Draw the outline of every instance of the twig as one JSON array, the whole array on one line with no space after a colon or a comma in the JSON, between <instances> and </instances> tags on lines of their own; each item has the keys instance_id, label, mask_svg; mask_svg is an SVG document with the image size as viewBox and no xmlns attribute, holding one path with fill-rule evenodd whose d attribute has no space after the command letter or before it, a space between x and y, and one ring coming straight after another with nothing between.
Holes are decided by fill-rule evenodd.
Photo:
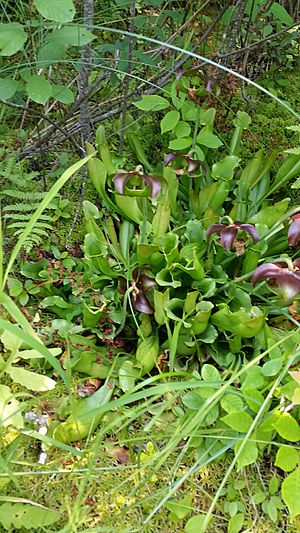
<instances>
[{"instance_id":1,"label":"twig","mask_svg":"<svg viewBox=\"0 0 300 533\"><path fill-rule=\"evenodd\" d=\"M90 45L88 43L82 47L81 56L82 64L80 70L80 77L79 96L82 100L80 106L80 119L82 138L82 147L84 153L85 151L85 142L87 141L91 142L92 138L91 129L91 119L88 92L88 83L92 60L92 53ZM81 210L85 185L87 180L87 170L85 169L81 180L79 196L76 209L71 226L68 233L65 246L68 248L68 243L76 225L79 214ZM94 0L84 0L84 24L87 29L90 29L93 23Z\"/></svg>"},{"instance_id":2,"label":"twig","mask_svg":"<svg viewBox=\"0 0 300 533\"><path fill-rule=\"evenodd\" d=\"M7 106L24 111L33 115L41 118L47 121L51 124L62 134L64 139L68 140L73 146L77 153L82 157L82 149L71 136L71 134L67 132L57 124L54 120L50 118L46 115L35 110L33 110L22 105L13 103L6 100L0 99L0 103ZM38 142L36 148L37 150L39 147ZM22 157L22 151L21 154Z\"/></svg>"}]
</instances>

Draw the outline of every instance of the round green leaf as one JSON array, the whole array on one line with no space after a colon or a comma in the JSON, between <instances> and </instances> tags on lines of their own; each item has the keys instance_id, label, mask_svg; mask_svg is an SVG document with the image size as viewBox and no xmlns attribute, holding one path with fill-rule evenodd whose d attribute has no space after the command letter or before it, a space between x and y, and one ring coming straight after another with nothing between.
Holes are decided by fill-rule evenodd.
<instances>
[{"instance_id":1,"label":"round green leaf","mask_svg":"<svg viewBox=\"0 0 300 533\"><path fill-rule=\"evenodd\" d=\"M243 411L238 411L231 413L222 418L223 422L230 427L236 431L244 433L248 431L253 421L252 417L247 413Z\"/></svg>"},{"instance_id":2,"label":"round green leaf","mask_svg":"<svg viewBox=\"0 0 300 533\"><path fill-rule=\"evenodd\" d=\"M238 462L238 468L239 470L244 467L255 462L258 456L258 451L257 444L253 441L247 441L244 445L238 457L237 464ZM236 455L240 448L242 443L238 442L235 446L234 450Z\"/></svg>"},{"instance_id":3,"label":"round green leaf","mask_svg":"<svg viewBox=\"0 0 300 533\"><path fill-rule=\"evenodd\" d=\"M189 519L185 526L185 533L205 533L206 529L205 524L206 515L202 514L196 515Z\"/></svg>"},{"instance_id":4,"label":"round green leaf","mask_svg":"<svg viewBox=\"0 0 300 533\"><path fill-rule=\"evenodd\" d=\"M53 98L60 102L64 104L69 104L73 102L75 97L74 98L74 93L68 87L61 85L52 85L52 94Z\"/></svg>"},{"instance_id":5,"label":"round green leaf","mask_svg":"<svg viewBox=\"0 0 300 533\"><path fill-rule=\"evenodd\" d=\"M220 381L221 379L220 373L219 372L213 365L209 364L204 364L201 370L201 376L204 381Z\"/></svg>"},{"instance_id":6,"label":"round green leaf","mask_svg":"<svg viewBox=\"0 0 300 533\"><path fill-rule=\"evenodd\" d=\"M39 13L45 18L57 22L64 23L72 21L75 15L75 9L74 4L72 0L34 0L34 4Z\"/></svg>"},{"instance_id":7,"label":"round green leaf","mask_svg":"<svg viewBox=\"0 0 300 533\"><path fill-rule=\"evenodd\" d=\"M201 130L196 139L198 144L205 146L209 148L216 149L223 145L223 143L217 136L210 132L204 129L202 130Z\"/></svg>"},{"instance_id":8,"label":"round green leaf","mask_svg":"<svg viewBox=\"0 0 300 533\"><path fill-rule=\"evenodd\" d=\"M35 102L44 105L52 95L52 89L51 85L49 81L43 77L38 75L32 75L28 80L26 86L27 93L29 98Z\"/></svg>"},{"instance_id":9,"label":"round green leaf","mask_svg":"<svg viewBox=\"0 0 300 533\"><path fill-rule=\"evenodd\" d=\"M245 514L243 513L237 513L237 514L231 517L228 524L228 533L239 533L241 530L243 526Z\"/></svg>"},{"instance_id":10,"label":"round green leaf","mask_svg":"<svg viewBox=\"0 0 300 533\"><path fill-rule=\"evenodd\" d=\"M191 146L193 141L191 137L186 137L188 138L183 137L181 138L172 140L169 144L169 148L172 150L185 150Z\"/></svg>"},{"instance_id":11,"label":"round green leaf","mask_svg":"<svg viewBox=\"0 0 300 533\"><path fill-rule=\"evenodd\" d=\"M53 31L46 38L53 47L53 44L61 46L71 46L80 47L90 43L96 37L92 33L85 28L81 26L77 25L68 25Z\"/></svg>"},{"instance_id":12,"label":"round green leaf","mask_svg":"<svg viewBox=\"0 0 300 533\"><path fill-rule=\"evenodd\" d=\"M298 424L296 420L288 413L279 413L277 421L272 425L276 430L280 436L288 441L295 442L300 440L300 429Z\"/></svg>"},{"instance_id":13,"label":"round green leaf","mask_svg":"<svg viewBox=\"0 0 300 533\"><path fill-rule=\"evenodd\" d=\"M7 78L3 79L0 79L0 98L3 100L7 100L13 96L17 90L18 86L19 85L17 81Z\"/></svg>"},{"instance_id":14,"label":"round green leaf","mask_svg":"<svg viewBox=\"0 0 300 533\"><path fill-rule=\"evenodd\" d=\"M187 137L190 135L191 131L191 126L186 122L180 121L175 128L175 134L177 138Z\"/></svg>"},{"instance_id":15,"label":"round green leaf","mask_svg":"<svg viewBox=\"0 0 300 533\"><path fill-rule=\"evenodd\" d=\"M283 470L288 472L293 470L296 466L298 462L299 458L299 451L294 448L290 446L281 446L278 450L276 455L275 466L278 467Z\"/></svg>"},{"instance_id":16,"label":"round green leaf","mask_svg":"<svg viewBox=\"0 0 300 533\"><path fill-rule=\"evenodd\" d=\"M24 31L23 26L18 23L9 23L7 24L0 24L0 56L10 56L23 49L24 44L27 39L27 33Z\"/></svg>"},{"instance_id":17,"label":"round green leaf","mask_svg":"<svg viewBox=\"0 0 300 533\"><path fill-rule=\"evenodd\" d=\"M139 109L145 111L159 111L167 108L171 105L170 104L168 100L158 95L144 95L141 100L133 104Z\"/></svg>"},{"instance_id":18,"label":"round green leaf","mask_svg":"<svg viewBox=\"0 0 300 533\"><path fill-rule=\"evenodd\" d=\"M187 407L192 410L196 410L197 411L200 409L204 402L203 398L200 396L198 392L193 391L186 393L182 398L182 403Z\"/></svg>"},{"instance_id":19,"label":"round green leaf","mask_svg":"<svg viewBox=\"0 0 300 533\"><path fill-rule=\"evenodd\" d=\"M283 357L279 357L266 362L262 367L262 374L265 376L274 376L278 374L278 373L281 369L283 365Z\"/></svg>"},{"instance_id":20,"label":"round green leaf","mask_svg":"<svg viewBox=\"0 0 300 533\"><path fill-rule=\"evenodd\" d=\"M261 392L255 389L247 388L242 387L242 390L244 397L245 400L250 409L256 414L259 410L264 400L264 397Z\"/></svg>"},{"instance_id":21,"label":"round green leaf","mask_svg":"<svg viewBox=\"0 0 300 533\"><path fill-rule=\"evenodd\" d=\"M43 68L56 63L64 59L66 52L65 46L50 42L46 44L39 49L37 56L37 68Z\"/></svg>"},{"instance_id":22,"label":"round green leaf","mask_svg":"<svg viewBox=\"0 0 300 533\"><path fill-rule=\"evenodd\" d=\"M236 394L232 394L228 393L230 394L225 394L221 400L221 406L226 412L230 413L234 412L241 411L244 405L242 398Z\"/></svg>"},{"instance_id":23,"label":"round green leaf","mask_svg":"<svg viewBox=\"0 0 300 533\"><path fill-rule=\"evenodd\" d=\"M172 110L167 113L161 121L160 125L162 134L166 132L174 130L180 118L180 114L177 110Z\"/></svg>"}]
</instances>

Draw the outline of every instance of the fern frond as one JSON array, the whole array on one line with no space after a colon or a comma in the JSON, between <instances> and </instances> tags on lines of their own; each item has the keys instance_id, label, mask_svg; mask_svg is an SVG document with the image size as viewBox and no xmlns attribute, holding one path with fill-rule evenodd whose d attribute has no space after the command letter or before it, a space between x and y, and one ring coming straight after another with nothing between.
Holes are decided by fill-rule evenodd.
<instances>
[{"instance_id":1,"label":"fern frond","mask_svg":"<svg viewBox=\"0 0 300 533\"><path fill-rule=\"evenodd\" d=\"M33 232L37 232L37 230L38 228L47 229L52 231L53 230L53 226L46 223L40 222L36 222L35 227L33 230ZM27 221L21 221L19 222L15 222L7 226L8 229L17 228L25 228Z\"/></svg>"},{"instance_id":2,"label":"fern frond","mask_svg":"<svg viewBox=\"0 0 300 533\"><path fill-rule=\"evenodd\" d=\"M6 220L10 220L29 221L30 217L31 217L31 213L24 214L20 213L7 213L2 217ZM39 219L41 220L48 221L52 221L53 219L51 216L47 215L41 215Z\"/></svg>"},{"instance_id":3,"label":"fern frond","mask_svg":"<svg viewBox=\"0 0 300 533\"><path fill-rule=\"evenodd\" d=\"M36 200L40 200L44 198L44 193L38 192L21 191L12 189L6 189L2 191L2 194L15 198L27 200L32 200L32 199Z\"/></svg>"},{"instance_id":4,"label":"fern frond","mask_svg":"<svg viewBox=\"0 0 300 533\"><path fill-rule=\"evenodd\" d=\"M49 233L49 232L43 230L38 228L37 227L31 235L30 234L30 239L33 239L34 236L44 236L48 237ZM14 236L20 235L23 231L23 229L18 229L14 234Z\"/></svg>"},{"instance_id":5,"label":"fern frond","mask_svg":"<svg viewBox=\"0 0 300 533\"><path fill-rule=\"evenodd\" d=\"M3 212L8 211L16 211L20 212L24 211L32 211L36 210L39 205L39 202L33 202L35 203L21 204L15 204L6 206L3 208Z\"/></svg>"}]
</instances>

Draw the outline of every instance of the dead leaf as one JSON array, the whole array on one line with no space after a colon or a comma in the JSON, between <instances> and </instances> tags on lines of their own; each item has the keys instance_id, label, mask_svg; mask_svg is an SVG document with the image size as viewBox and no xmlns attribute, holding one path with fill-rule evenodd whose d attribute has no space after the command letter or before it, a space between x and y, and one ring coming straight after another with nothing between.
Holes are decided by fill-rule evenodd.
<instances>
[{"instance_id":1,"label":"dead leaf","mask_svg":"<svg viewBox=\"0 0 300 533\"><path fill-rule=\"evenodd\" d=\"M82 383L77 384L76 388L77 392L80 397L85 397L90 396L97 390L98 390L101 385L101 380L97 378L92 378Z\"/></svg>"},{"instance_id":2,"label":"dead leaf","mask_svg":"<svg viewBox=\"0 0 300 533\"><path fill-rule=\"evenodd\" d=\"M127 447L118 445L113 445L112 439L106 439L106 443L111 443L111 445L105 447L106 450L109 455L115 459L118 463L123 464L128 464L130 460L129 451Z\"/></svg>"},{"instance_id":3,"label":"dead leaf","mask_svg":"<svg viewBox=\"0 0 300 533\"><path fill-rule=\"evenodd\" d=\"M300 369L296 370L298 371L290 371L288 372L295 381L299 384L300 384Z\"/></svg>"}]
</instances>

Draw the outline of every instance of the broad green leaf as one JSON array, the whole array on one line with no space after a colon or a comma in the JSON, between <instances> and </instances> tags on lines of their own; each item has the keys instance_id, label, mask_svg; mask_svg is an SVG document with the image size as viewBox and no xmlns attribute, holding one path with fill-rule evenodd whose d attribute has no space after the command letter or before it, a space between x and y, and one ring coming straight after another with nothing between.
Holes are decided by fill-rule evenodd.
<instances>
[{"instance_id":1,"label":"broad green leaf","mask_svg":"<svg viewBox=\"0 0 300 533\"><path fill-rule=\"evenodd\" d=\"M300 440L300 429L299 425L295 419L288 413L278 413L277 417L277 421L273 423L273 426L276 430L280 436L288 441L295 442Z\"/></svg>"},{"instance_id":2,"label":"broad green leaf","mask_svg":"<svg viewBox=\"0 0 300 533\"><path fill-rule=\"evenodd\" d=\"M299 458L299 451L294 448L293 447L284 445L279 448L276 455L275 463L274 463L276 467L278 467L283 470L288 472L291 471L297 466Z\"/></svg>"},{"instance_id":3,"label":"broad green leaf","mask_svg":"<svg viewBox=\"0 0 300 533\"><path fill-rule=\"evenodd\" d=\"M11 99L10 98L14 95L17 90L19 85L18 82L12 79L6 78L0 78L0 99L5 100ZM1 40L1 35L0 38Z\"/></svg>"},{"instance_id":4,"label":"broad green leaf","mask_svg":"<svg viewBox=\"0 0 300 533\"><path fill-rule=\"evenodd\" d=\"M74 4L72 0L34 0L34 4L39 13L46 19L56 21L54 22L64 23L72 21L75 15L75 9Z\"/></svg>"},{"instance_id":5,"label":"broad green leaf","mask_svg":"<svg viewBox=\"0 0 300 533\"><path fill-rule=\"evenodd\" d=\"M243 527L245 515L244 513L237 513L237 514L231 517L229 521L228 526L227 533L239 533Z\"/></svg>"},{"instance_id":6,"label":"broad green leaf","mask_svg":"<svg viewBox=\"0 0 300 533\"><path fill-rule=\"evenodd\" d=\"M275 476L272 476L271 480L269 481L269 485L268 490L269 488L269 493L270 495L274 495L277 493L279 485L279 478Z\"/></svg>"},{"instance_id":7,"label":"broad green leaf","mask_svg":"<svg viewBox=\"0 0 300 533\"><path fill-rule=\"evenodd\" d=\"M185 533L204 533L207 529L205 526L206 515L202 514L196 515L189 519L185 526Z\"/></svg>"},{"instance_id":8,"label":"broad green leaf","mask_svg":"<svg viewBox=\"0 0 300 533\"><path fill-rule=\"evenodd\" d=\"M52 97L62 103L68 105L66 104L70 104L74 101L75 97L74 94L71 89L65 86L61 85L52 85Z\"/></svg>"},{"instance_id":9,"label":"broad green leaf","mask_svg":"<svg viewBox=\"0 0 300 533\"><path fill-rule=\"evenodd\" d=\"M41 76L37 75L32 75L28 80L26 86L27 93L29 98L35 102L44 105L49 99L52 95L52 88L50 82L45 78Z\"/></svg>"},{"instance_id":10,"label":"broad green leaf","mask_svg":"<svg viewBox=\"0 0 300 533\"><path fill-rule=\"evenodd\" d=\"M244 405L242 398L238 395L229 393L224 395L221 400L221 406L226 412L231 413L237 412L241 411Z\"/></svg>"},{"instance_id":11,"label":"broad green leaf","mask_svg":"<svg viewBox=\"0 0 300 533\"><path fill-rule=\"evenodd\" d=\"M47 376L28 371L22 368L14 366L11 366L6 369L6 371L14 382L19 384L25 387L30 390L40 392L54 389L56 385L55 381Z\"/></svg>"},{"instance_id":12,"label":"broad green leaf","mask_svg":"<svg viewBox=\"0 0 300 533\"><path fill-rule=\"evenodd\" d=\"M188 137L190 136L191 130L191 126L186 122L184 122L180 121L175 128L175 134L177 138Z\"/></svg>"},{"instance_id":13,"label":"broad green leaf","mask_svg":"<svg viewBox=\"0 0 300 533\"><path fill-rule=\"evenodd\" d=\"M193 391L186 393L182 398L182 403L187 407L192 410L196 410L197 411L200 409L204 402L203 398L199 395L199 393L195 391Z\"/></svg>"},{"instance_id":14,"label":"broad green leaf","mask_svg":"<svg viewBox=\"0 0 300 533\"><path fill-rule=\"evenodd\" d=\"M7 281L7 284L9 291L10 296L15 297L19 296L23 291L23 285L17 278L9 277Z\"/></svg>"},{"instance_id":15,"label":"broad green leaf","mask_svg":"<svg viewBox=\"0 0 300 533\"><path fill-rule=\"evenodd\" d=\"M168 148L172 150L185 150L191 146L193 141L191 137L186 137L188 138L183 137L182 138L176 139L170 141L169 144Z\"/></svg>"},{"instance_id":16,"label":"broad green leaf","mask_svg":"<svg viewBox=\"0 0 300 533\"><path fill-rule=\"evenodd\" d=\"M167 113L161 121L160 125L162 134L170 131L174 130L179 121L180 117L180 113L176 110L172 110Z\"/></svg>"},{"instance_id":17,"label":"broad green leaf","mask_svg":"<svg viewBox=\"0 0 300 533\"><path fill-rule=\"evenodd\" d=\"M288 507L290 515L291 520L293 521L295 517L300 514L300 468L298 467L297 469L286 477L282 484L281 491L283 500Z\"/></svg>"},{"instance_id":18,"label":"broad green leaf","mask_svg":"<svg viewBox=\"0 0 300 533\"><path fill-rule=\"evenodd\" d=\"M174 516L178 519L181 520L185 518L190 512L192 508L192 496L188 494L189 495L187 495L180 499L169 499L164 505L172 514Z\"/></svg>"},{"instance_id":19,"label":"broad green leaf","mask_svg":"<svg viewBox=\"0 0 300 533\"><path fill-rule=\"evenodd\" d=\"M292 25L294 21L285 8L285 7L277 2L273 2L270 8L267 12L266 14L270 13L274 16L275 20L287 25L288 26Z\"/></svg>"},{"instance_id":20,"label":"broad green leaf","mask_svg":"<svg viewBox=\"0 0 300 533\"><path fill-rule=\"evenodd\" d=\"M6 530L12 531L16 529L18 530L24 528L28 530L35 531L40 528L44 528L56 522L60 517L59 512L45 508L46 507L20 503L14 504L10 503L6 503L0 506L0 522Z\"/></svg>"},{"instance_id":21,"label":"broad green leaf","mask_svg":"<svg viewBox=\"0 0 300 533\"><path fill-rule=\"evenodd\" d=\"M0 56L10 56L23 49L24 44L27 39L27 34L24 30L24 28L21 24L17 23L9 23L5 24L0 24Z\"/></svg>"},{"instance_id":22,"label":"broad green leaf","mask_svg":"<svg viewBox=\"0 0 300 533\"><path fill-rule=\"evenodd\" d=\"M223 145L223 142L214 134L204 129L203 128L197 136L196 140L198 144L205 146L209 148L216 149Z\"/></svg>"},{"instance_id":23,"label":"broad green leaf","mask_svg":"<svg viewBox=\"0 0 300 533\"><path fill-rule=\"evenodd\" d=\"M253 441L247 441L244 445L240 454L239 454L237 462L239 470L244 467L255 462L258 456L258 449L257 444ZM242 443L238 442L235 446L234 450L235 450L236 455L240 448Z\"/></svg>"},{"instance_id":24,"label":"broad green leaf","mask_svg":"<svg viewBox=\"0 0 300 533\"><path fill-rule=\"evenodd\" d=\"M141 100L133 104L139 109L145 111L159 111L167 108L171 105L170 104L168 100L158 95L144 95Z\"/></svg>"},{"instance_id":25,"label":"broad green leaf","mask_svg":"<svg viewBox=\"0 0 300 533\"><path fill-rule=\"evenodd\" d=\"M219 372L213 365L209 364L204 364L201 370L201 376L204 381L220 381L221 379L220 373Z\"/></svg>"},{"instance_id":26,"label":"broad green leaf","mask_svg":"<svg viewBox=\"0 0 300 533\"><path fill-rule=\"evenodd\" d=\"M204 110L203 109L201 110L200 119L200 124L203 125L208 125L212 126L213 125L216 113L216 109L212 107Z\"/></svg>"},{"instance_id":27,"label":"broad green leaf","mask_svg":"<svg viewBox=\"0 0 300 533\"><path fill-rule=\"evenodd\" d=\"M17 257L27 237L31 232L40 216L63 186L77 171L89 161L94 154L90 154L81 160L70 166L54 184L44 197L26 225L12 251L8 260L2 283L2 288L4 287L13 264ZM60 368L58 371L63 378L65 377ZM4 297L2 293L0 293L0 298L3 299ZM22 312L18 313L22 316Z\"/></svg>"},{"instance_id":28,"label":"broad green leaf","mask_svg":"<svg viewBox=\"0 0 300 533\"><path fill-rule=\"evenodd\" d=\"M277 506L275 504L272 500L267 500L262 503L262 509L264 513L268 515L271 520L275 523L277 522L278 512Z\"/></svg>"},{"instance_id":29,"label":"broad green leaf","mask_svg":"<svg viewBox=\"0 0 300 533\"><path fill-rule=\"evenodd\" d=\"M223 422L230 427L235 430L239 432L246 433L249 429L253 421L252 417L247 413L244 411L235 411L237 412L230 413L222 418Z\"/></svg>"},{"instance_id":30,"label":"broad green leaf","mask_svg":"<svg viewBox=\"0 0 300 533\"><path fill-rule=\"evenodd\" d=\"M9 387L4 385L0 385L0 426L7 427L11 425L21 430L24 426L23 418L21 412L20 402L16 400Z\"/></svg>"},{"instance_id":31,"label":"broad green leaf","mask_svg":"<svg viewBox=\"0 0 300 533\"><path fill-rule=\"evenodd\" d=\"M66 52L66 47L57 43L53 42L49 42L43 46L38 50L37 57L37 68L44 68L48 66L52 65L60 61L65 58Z\"/></svg>"},{"instance_id":32,"label":"broad green leaf","mask_svg":"<svg viewBox=\"0 0 300 533\"><path fill-rule=\"evenodd\" d=\"M218 178L226 180L232 179L234 175L235 168L237 168L241 159L234 155L229 155L231 156L226 156L225 158L218 162L213 164L212 169L212 177L218 179Z\"/></svg>"},{"instance_id":33,"label":"broad green leaf","mask_svg":"<svg viewBox=\"0 0 300 533\"><path fill-rule=\"evenodd\" d=\"M265 376L276 376L282 368L284 359L282 358L284 357L279 357L266 362L262 367L262 374Z\"/></svg>"},{"instance_id":34,"label":"broad green leaf","mask_svg":"<svg viewBox=\"0 0 300 533\"><path fill-rule=\"evenodd\" d=\"M68 25L60 28L47 35L47 39L49 43L53 46L53 44L58 45L61 47L70 46L81 47L88 44L96 38L94 34L89 31L85 28L79 25Z\"/></svg>"},{"instance_id":35,"label":"broad green leaf","mask_svg":"<svg viewBox=\"0 0 300 533\"><path fill-rule=\"evenodd\" d=\"M259 410L264 400L264 397L261 392L253 388L244 388L243 386L242 390L244 397L245 400L250 409L256 414Z\"/></svg>"}]
</instances>

